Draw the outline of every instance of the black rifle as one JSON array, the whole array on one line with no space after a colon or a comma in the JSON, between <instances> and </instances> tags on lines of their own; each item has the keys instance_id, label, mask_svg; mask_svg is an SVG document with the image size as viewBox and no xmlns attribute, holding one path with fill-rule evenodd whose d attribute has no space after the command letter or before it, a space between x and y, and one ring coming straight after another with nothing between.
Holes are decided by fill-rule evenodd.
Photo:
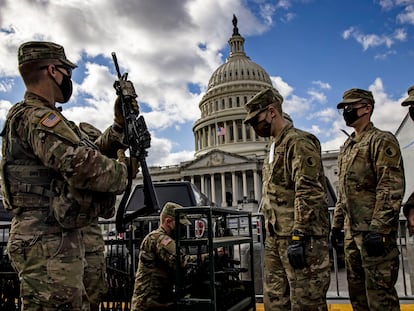
<instances>
[{"instance_id":1,"label":"black rifle","mask_svg":"<svg viewBox=\"0 0 414 311\"><path fill-rule=\"evenodd\" d=\"M150 146L151 136L148 130L143 115L139 116L139 112L134 109L131 102L137 97L135 90L131 81L127 80L128 72L121 75L116 55L113 51L112 56L117 74L118 78L114 83L116 94L120 97L123 115L125 122L124 131L126 142L129 145L130 161L133 157L139 159L141 170L143 176L144 192L144 207L128 215L125 215L125 210L128 199L131 192L132 180L132 174L131 165L129 165L128 174L128 183L125 191L118 208L116 216L116 228L118 232L125 232L125 224L131 221L141 215L150 214L155 212L159 213L159 206L149 171L146 162L147 150Z\"/></svg>"}]
</instances>

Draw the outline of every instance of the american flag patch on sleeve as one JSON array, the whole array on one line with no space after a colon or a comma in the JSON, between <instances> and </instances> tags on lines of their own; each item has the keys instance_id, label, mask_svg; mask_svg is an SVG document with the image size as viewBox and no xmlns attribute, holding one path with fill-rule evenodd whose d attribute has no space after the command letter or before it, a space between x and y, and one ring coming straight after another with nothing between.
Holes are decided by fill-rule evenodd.
<instances>
[{"instance_id":1,"label":"american flag patch on sleeve","mask_svg":"<svg viewBox=\"0 0 414 311\"><path fill-rule=\"evenodd\" d=\"M41 120L41 124L47 127L51 128L55 126L60 120L61 122L61 117L57 114L54 112L50 112Z\"/></svg>"},{"instance_id":2,"label":"american flag patch on sleeve","mask_svg":"<svg viewBox=\"0 0 414 311\"><path fill-rule=\"evenodd\" d=\"M172 240L169 236L165 236L161 242L161 244L165 246L169 244Z\"/></svg>"}]
</instances>

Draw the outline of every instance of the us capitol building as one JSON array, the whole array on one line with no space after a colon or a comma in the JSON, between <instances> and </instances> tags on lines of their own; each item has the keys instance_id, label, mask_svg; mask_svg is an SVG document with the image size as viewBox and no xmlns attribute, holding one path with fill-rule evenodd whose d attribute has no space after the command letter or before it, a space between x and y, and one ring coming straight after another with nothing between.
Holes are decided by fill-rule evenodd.
<instances>
[{"instance_id":1,"label":"us capitol building","mask_svg":"<svg viewBox=\"0 0 414 311\"><path fill-rule=\"evenodd\" d=\"M268 139L257 136L252 127L243 123L246 113L244 106L256 93L267 87L272 87L272 82L267 72L259 65L251 60L244 51L244 39L238 32L236 16L233 16L233 33L228 42L230 47L230 53L225 63L218 67L212 75L208 83L208 88L199 105L201 112L201 118L195 121L193 128L195 144L195 158L177 165L164 167L150 167L149 169L153 182L174 181L190 181L213 202L219 207L231 207L256 212L261 198L262 182L262 164L265 156ZM335 190L337 183L337 168L336 164L338 152L324 152L322 156L325 172ZM142 183L142 175L139 174L134 183Z\"/></svg>"}]
</instances>

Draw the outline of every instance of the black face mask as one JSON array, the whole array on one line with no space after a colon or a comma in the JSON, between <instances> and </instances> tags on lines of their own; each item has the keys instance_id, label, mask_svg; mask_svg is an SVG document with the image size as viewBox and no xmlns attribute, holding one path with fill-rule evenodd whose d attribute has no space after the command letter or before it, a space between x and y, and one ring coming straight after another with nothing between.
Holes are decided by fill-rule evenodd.
<instances>
[{"instance_id":1,"label":"black face mask","mask_svg":"<svg viewBox=\"0 0 414 311\"><path fill-rule=\"evenodd\" d=\"M410 106L409 109L409 113L410 117L414 122L414 106Z\"/></svg>"},{"instance_id":2,"label":"black face mask","mask_svg":"<svg viewBox=\"0 0 414 311\"><path fill-rule=\"evenodd\" d=\"M59 88L62 94L63 98L63 101L57 101L61 103L65 103L70 99L73 90L72 81L70 77L63 73L59 70L62 73L63 77L61 84L59 85L55 79L55 81Z\"/></svg>"},{"instance_id":3,"label":"black face mask","mask_svg":"<svg viewBox=\"0 0 414 311\"><path fill-rule=\"evenodd\" d=\"M187 226L182 224L178 225L180 226L180 236L181 238L185 238L187 235ZM173 228L175 229L171 230L170 237L172 237L174 239L176 238L177 230L177 228Z\"/></svg>"},{"instance_id":4,"label":"black face mask","mask_svg":"<svg viewBox=\"0 0 414 311\"><path fill-rule=\"evenodd\" d=\"M351 126L353 123L366 114L366 113L359 116L358 115L357 111L361 108L363 108L366 106L361 106L363 107L354 108L348 111L344 110L343 112L343 116L344 120L345 121L347 126Z\"/></svg>"},{"instance_id":5,"label":"black face mask","mask_svg":"<svg viewBox=\"0 0 414 311\"><path fill-rule=\"evenodd\" d=\"M255 124L254 129L257 135L261 137L270 137L271 135L271 123L267 122L265 119L261 121L256 125Z\"/></svg>"}]
</instances>

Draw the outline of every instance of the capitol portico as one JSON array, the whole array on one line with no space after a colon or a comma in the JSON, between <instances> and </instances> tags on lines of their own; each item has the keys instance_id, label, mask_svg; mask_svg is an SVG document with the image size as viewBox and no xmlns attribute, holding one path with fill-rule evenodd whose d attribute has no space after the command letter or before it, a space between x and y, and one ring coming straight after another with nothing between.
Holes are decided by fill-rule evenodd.
<instances>
[{"instance_id":1,"label":"capitol portico","mask_svg":"<svg viewBox=\"0 0 414 311\"><path fill-rule=\"evenodd\" d=\"M153 182L170 181L190 181L220 207L232 207L257 212L261 196L262 163L266 152L267 139L257 136L252 127L243 123L246 114L245 105L250 98L263 89L272 86L271 80L266 71L247 56L244 50L244 38L239 34L236 17L233 16L233 33L228 42L230 47L230 54L225 63L218 67L212 75L208 83L208 88L199 105L201 116L194 124L193 129L195 144L195 158L177 165L164 167L149 167ZM325 173L335 189L337 183L336 166L337 152L329 152L322 155ZM141 183L142 176L138 174L136 182Z\"/></svg>"}]
</instances>

